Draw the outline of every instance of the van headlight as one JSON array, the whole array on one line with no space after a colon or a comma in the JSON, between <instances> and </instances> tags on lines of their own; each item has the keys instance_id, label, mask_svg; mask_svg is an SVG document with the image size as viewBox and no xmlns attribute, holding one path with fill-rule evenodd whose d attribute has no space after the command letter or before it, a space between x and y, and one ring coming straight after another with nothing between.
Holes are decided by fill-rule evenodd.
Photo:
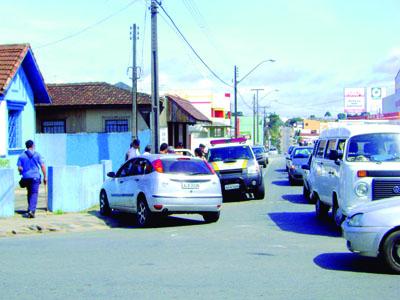
<instances>
[{"instance_id":1,"label":"van headlight","mask_svg":"<svg viewBox=\"0 0 400 300\"><path fill-rule=\"evenodd\" d=\"M364 214L362 213L358 213L349 218L348 225L354 227L360 227L362 226Z\"/></svg>"},{"instance_id":2,"label":"van headlight","mask_svg":"<svg viewBox=\"0 0 400 300\"><path fill-rule=\"evenodd\" d=\"M368 184L364 182L359 182L355 187L355 194L359 197L363 197L367 196L369 189Z\"/></svg>"},{"instance_id":3,"label":"van headlight","mask_svg":"<svg viewBox=\"0 0 400 300\"><path fill-rule=\"evenodd\" d=\"M254 164L250 166L249 166L247 170L247 173L250 174L258 174L259 172L259 168L258 164L256 164L258 165Z\"/></svg>"}]
</instances>

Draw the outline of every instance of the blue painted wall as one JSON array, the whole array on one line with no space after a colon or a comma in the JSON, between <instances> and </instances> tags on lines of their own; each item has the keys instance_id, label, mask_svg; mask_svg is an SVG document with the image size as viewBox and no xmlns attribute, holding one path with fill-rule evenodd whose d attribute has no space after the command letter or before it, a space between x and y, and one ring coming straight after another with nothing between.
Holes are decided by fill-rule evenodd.
<instances>
[{"instance_id":1,"label":"blue painted wall","mask_svg":"<svg viewBox=\"0 0 400 300\"><path fill-rule=\"evenodd\" d=\"M35 134L36 149L44 158L47 166L62 166L66 165L73 166L79 166L81 167L95 164L99 164L102 160L112 160L112 165L114 170L118 169L123 162L131 141L131 132L123 133L89 133L67 134ZM142 153L146 145L150 143L151 139L151 131L147 130L139 132L139 138L141 142L141 151Z\"/></svg>"},{"instance_id":2,"label":"blue painted wall","mask_svg":"<svg viewBox=\"0 0 400 300\"><path fill-rule=\"evenodd\" d=\"M9 217L14 215L14 204L15 200L14 189L14 178L12 169L0 169L0 183L1 181L0 188L0 217Z\"/></svg>"}]
</instances>

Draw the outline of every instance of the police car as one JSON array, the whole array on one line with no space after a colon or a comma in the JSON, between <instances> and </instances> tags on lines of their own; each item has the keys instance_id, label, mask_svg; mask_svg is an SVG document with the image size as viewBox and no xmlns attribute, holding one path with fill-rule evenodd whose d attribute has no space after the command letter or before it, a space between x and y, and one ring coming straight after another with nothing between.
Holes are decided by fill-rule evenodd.
<instances>
[{"instance_id":1,"label":"police car","mask_svg":"<svg viewBox=\"0 0 400 300\"><path fill-rule=\"evenodd\" d=\"M208 151L207 158L208 162L210 163L220 179L222 192L225 199L229 194L233 194L237 195L239 193L244 197L249 198L264 199L265 194L265 190L262 171L250 146L246 144L246 138L233 138L235 139L215 140L210 142L211 146Z\"/></svg>"}]
</instances>

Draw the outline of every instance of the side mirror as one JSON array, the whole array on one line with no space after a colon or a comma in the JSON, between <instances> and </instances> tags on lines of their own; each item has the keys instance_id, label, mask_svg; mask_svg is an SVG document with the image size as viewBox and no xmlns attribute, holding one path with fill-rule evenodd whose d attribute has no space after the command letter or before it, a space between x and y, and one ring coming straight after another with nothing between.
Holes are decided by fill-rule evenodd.
<instances>
[{"instance_id":1,"label":"side mirror","mask_svg":"<svg viewBox=\"0 0 400 300\"><path fill-rule=\"evenodd\" d=\"M311 165L305 164L300 167L304 170L310 170L310 166Z\"/></svg>"},{"instance_id":2,"label":"side mirror","mask_svg":"<svg viewBox=\"0 0 400 300\"><path fill-rule=\"evenodd\" d=\"M116 176L115 172L109 172L108 171L107 176L111 178L115 178Z\"/></svg>"}]
</instances>

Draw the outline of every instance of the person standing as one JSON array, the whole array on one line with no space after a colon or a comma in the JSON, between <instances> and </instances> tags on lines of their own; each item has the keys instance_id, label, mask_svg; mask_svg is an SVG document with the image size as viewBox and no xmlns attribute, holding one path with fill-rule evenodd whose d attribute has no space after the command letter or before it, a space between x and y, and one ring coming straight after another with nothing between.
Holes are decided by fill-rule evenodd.
<instances>
[{"instance_id":1,"label":"person standing","mask_svg":"<svg viewBox=\"0 0 400 300\"><path fill-rule=\"evenodd\" d=\"M35 145L32 140L28 140L25 144L27 150L19 156L17 164L18 170L22 178L23 183L27 190L27 194L28 208L27 212L25 216L28 218L34 218L36 210L38 199L39 187L41 183L41 178L40 169L43 174L43 182L45 186L47 183L47 179L46 168L43 160L41 156L38 152L35 152Z\"/></svg>"},{"instance_id":2,"label":"person standing","mask_svg":"<svg viewBox=\"0 0 400 300\"><path fill-rule=\"evenodd\" d=\"M204 157L206 154L206 149L205 151L206 147L204 144L200 143L199 146L199 148L202 152Z\"/></svg>"},{"instance_id":3,"label":"person standing","mask_svg":"<svg viewBox=\"0 0 400 300\"><path fill-rule=\"evenodd\" d=\"M149 145L147 145L144 150L143 156L144 155L150 155L151 153L151 146Z\"/></svg>"},{"instance_id":4,"label":"person standing","mask_svg":"<svg viewBox=\"0 0 400 300\"><path fill-rule=\"evenodd\" d=\"M162 143L160 146L159 154L167 154L168 152L168 144L166 143Z\"/></svg>"},{"instance_id":5,"label":"person standing","mask_svg":"<svg viewBox=\"0 0 400 300\"><path fill-rule=\"evenodd\" d=\"M140 150L139 152L140 143L139 139L134 139L130 146L130 147L125 156L125 159L126 161L138 156L140 156Z\"/></svg>"}]
</instances>

